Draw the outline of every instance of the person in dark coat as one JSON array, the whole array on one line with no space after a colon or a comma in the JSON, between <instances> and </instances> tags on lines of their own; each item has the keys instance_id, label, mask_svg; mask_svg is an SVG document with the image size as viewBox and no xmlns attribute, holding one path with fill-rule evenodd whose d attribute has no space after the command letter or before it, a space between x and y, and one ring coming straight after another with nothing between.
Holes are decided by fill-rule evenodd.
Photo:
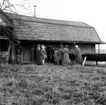
<instances>
[{"instance_id":1,"label":"person in dark coat","mask_svg":"<svg viewBox=\"0 0 106 105\"><path fill-rule=\"evenodd\" d=\"M51 48L51 46L49 44L46 48L47 56L47 60L50 61L51 61L51 56L50 58L51 54L50 56Z\"/></svg>"},{"instance_id":2,"label":"person in dark coat","mask_svg":"<svg viewBox=\"0 0 106 105\"><path fill-rule=\"evenodd\" d=\"M79 49L78 45L75 45L75 58L76 64L82 64L82 56L80 48Z\"/></svg>"},{"instance_id":3,"label":"person in dark coat","mask_svg":"<svg viewBox=\"0 0 106 105\"><path fill-rule=\"evenodd\" d=\"M51 52L51 62L54 63L54 54L55 48L52 47L51 50L50 54Z\"/></svg>"},{"instance_id":4,"label":"person in dark coat","mask_svg":"<svg viewBox=\"0 0 106 105\"><path fill-rule=\"evenodd\" d=\"M22 47L20 43L21 42L18 42L17 51L17 58L18 56L17 60L18 64L21 64L22 62L22 56L21 58L22 51Z\"/></svg>"},{"instance_id":5,"label":"person in dark coat","mask_svg":"<svg viewBox=\"0 0 106 105\"><path fill-rule=\"evenodd\" d=\"M39 65L43 64L42 63L41 54L41 50L40 45L37 45L36 52L36 63Z\"/></svg>"}]
</instances>

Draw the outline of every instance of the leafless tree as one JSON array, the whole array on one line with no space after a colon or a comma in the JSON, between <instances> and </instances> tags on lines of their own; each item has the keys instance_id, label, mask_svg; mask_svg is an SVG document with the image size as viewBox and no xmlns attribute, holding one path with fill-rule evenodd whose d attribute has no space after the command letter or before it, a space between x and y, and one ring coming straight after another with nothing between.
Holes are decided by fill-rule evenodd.
<instances>
[{"instance_id":1,"label":"leafless tree","mask_svg":"<svg viewBox=\"0 0 106 105\"><path fill-rule=\"evenodd\" d=\"M15 9L14 5L11 4L9 0L1 0L0 5L0 9L3 11L7 11L12 12L13 10L14 9Z\"/></svg>"},{"instance_id":2,"label":"leafless tree","mask_svg":"<svg viewBox=\"0 0 106 105\"><path fill-rule=\"evenodd\" d=\"M7 12L12 13L16 15L18 15L18 10L15 8L20 7L21 7L25 9L27 9L27 7L25 7L25 4L28 4L29 7L30 5L28 1L29 0L21 0L25 2L22 4L13 4L9 1L11 0L0 0L0 12L4 13ZM11 33L14 34L14 31L12 31L7 28L6 28L1 31L4 31L8 32L8 36L6 37L11 36ZM4 14L7 19L11 21L11 17L7 16L9 15ZM10 42L13 41L13 39L12 41L10 37L9 40ZM2 21L0 24L1 25L2 25ZM20 18L19 21L20 23ZM0 56L1 58L1 53ZM14 25L14 23L12 24ZM21 24L23 24L22 22ZM15 26L13 26L13 27L14 27ZM4 32L4 33L5 33L6 32Z\"/></svg>"},{"instance_id":3,"label":"leafless tree","mask_svg":"<svg viewBox=\"0 0 106 105\"><path fill-rule=\"evenodd\" d=\"M26 5L24 4L28 4L29 8L30 6L30 5L28 1L29 0L21 0L25 2L22 4L13 4L9 1L11 0L0 0L0 9L3 11L14 13L17 13L17 11L16 7L18 6L19 7L20 6L26 9L28 8L24 6Z\"/></svg>"}]
</instances>

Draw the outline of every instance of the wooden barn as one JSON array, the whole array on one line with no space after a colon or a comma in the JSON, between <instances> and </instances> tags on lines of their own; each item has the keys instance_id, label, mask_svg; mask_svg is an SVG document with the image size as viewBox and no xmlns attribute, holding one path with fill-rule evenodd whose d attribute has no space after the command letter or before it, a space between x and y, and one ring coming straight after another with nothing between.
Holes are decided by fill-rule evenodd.
<instances>
[{"instance_id":1,"label":"wooden barn","mask_svg":"<svg viewBox=\"0 0 106 105\"><path fill-rule=\"evenodd\" d=\"M43 44L47 45L56 46L58 47L60 44L67 45L65 44L69 45L70 52L73 52L75 44L78 44L81 49L82 53L95 53L95 45L97 44L101 44L102 42L95 29L95 28L85 23L81 22L68 21L60 20L48 19L33 17L20 15L8 13L5 13L1 11L0 14L0 23L3 23L1 24L0 25L0 47L1 57L5 57L6 56L6 52L9 51L11 56L12 56L13 61L15 59L17 59L17 52L15 51L17 48L17 40L20 41L22 48L21 47L22 52L21 54L22 62L25 63L30 63L33 61L34 53L35 46L38 44ZM9 32L5 31L8 30ZM12 45L11 46L11 47L8 46ZM7 40L10 39L12 40ZM13 44L10 44L11 43Z\"/></svg>"}]
</instances>

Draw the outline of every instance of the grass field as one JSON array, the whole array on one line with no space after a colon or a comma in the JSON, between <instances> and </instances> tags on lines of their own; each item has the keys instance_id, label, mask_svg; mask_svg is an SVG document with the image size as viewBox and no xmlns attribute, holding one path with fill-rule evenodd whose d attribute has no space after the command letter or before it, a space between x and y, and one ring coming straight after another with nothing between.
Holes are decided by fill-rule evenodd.
<instances>
[{"instance_id":1,"label":"grass field","mask_svg":"<svg viewBox=\"0 0 106 105\"><path fill-rule=\"evenodd\" d=\"M106 105L106 67L88 66L69 65L67 66L59 66L51 64L47 64L44 66L40 66L32 64L33 65L8 65L10 66L5 65L1 67L0 68L0 105Z\"/></svg>"}]
</instances>

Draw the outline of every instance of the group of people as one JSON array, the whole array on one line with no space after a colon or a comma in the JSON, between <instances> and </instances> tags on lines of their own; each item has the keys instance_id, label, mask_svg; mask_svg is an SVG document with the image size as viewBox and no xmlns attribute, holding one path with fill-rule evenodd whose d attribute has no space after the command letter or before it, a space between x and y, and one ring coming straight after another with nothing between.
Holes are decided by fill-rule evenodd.
<instances>
[{"instance_id":1,"label":"group of people","mask_svg":"<svg viewBox=\"0 0 106 105\"><path fill-rule=\"evenodd\" d=\"M60 45L60 48L55 50L54 54L54 58L55 64L62 65L64 65L70 63L69 52L68 44L67 46L66 44L64 48L63 45Z\"/></svg>"},{"instance_id":2,"label":"group of people","mask_svg":"<svg viewBox=\"0 0 106 105\"><path fill-rule=\"evenodd\" d=\"M66 65L70 63L71 61L70 57L69 56L70 52L69 51L68 45L66 45L63 49L63 45L61 45L60 48L55 50L54 57L55 64L62 65ZM82 55L79 47L77 46L79 45L75 45L75 62L76 64L80 64L81 66L82 62Z\"/></svg>"},{"instance_id":3,"label":"group of people","mask_svg":"<svg viewBox=\"0 0 106 105\"><path fill-rule=\"evenodd\" d=\"M32 50L32 54L31 57L33 62L37 61L35 62L39 65L45 65L45 60L52 63L59 65L66 65L70 63L71 61L72 63L72 57L70 57L71 54L70 53L68 45L62 46L64 45L60 45L59 47L54 46L54 47L50 45L43 46L45 45L41 44L35 45L35 43ZM82 56L81 51L78 45L75 45L75 53L74 51L75 59L75 63L78 64L82 64ZM20 43L18 43L19 45L17 47L17 63L22 64L22 47ZM9 63L10 59L8 55L6 58L6 62Z\"/></svg>"},{"instance_id":4,"label":"group of people","mask_svg":"<svg viewBox=\"0 0 106 105\"><path fill-rule=\"evenodd\" d=\"M59 65L66 65L70 63L71 61L70 57L69 56L70 53L68 45L62 46L64 45L60 45L60 47L58 48L52 48L52 49L48 47L43 46L45 45L40 45L38 44L36 48L36 63L39 65L45 65L45 60L51 61L53 63ZM82 55L79 47L77 46L79 45L75 45L75 60L76 64L82 64Z\"/></svg>"}]
</instances>

